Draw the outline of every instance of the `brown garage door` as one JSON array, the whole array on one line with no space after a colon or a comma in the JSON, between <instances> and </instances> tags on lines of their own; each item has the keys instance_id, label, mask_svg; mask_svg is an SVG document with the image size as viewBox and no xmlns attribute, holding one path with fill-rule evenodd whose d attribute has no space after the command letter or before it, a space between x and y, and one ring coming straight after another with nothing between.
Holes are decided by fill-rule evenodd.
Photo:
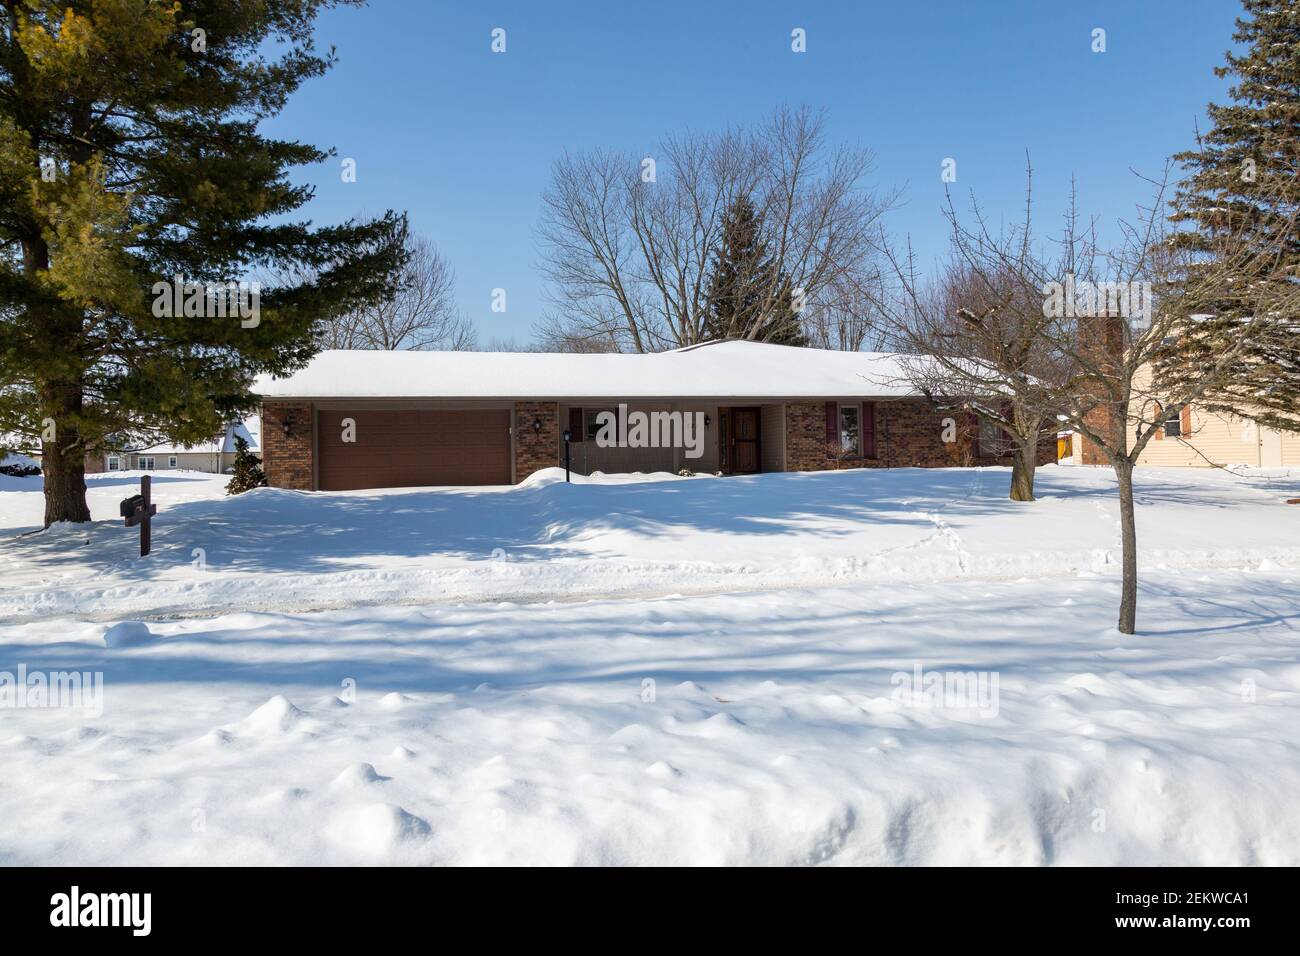
<instances>
[{"instance_id":1,"label":"brown garage door","mask_svg":"<svg viewBox=\"0 0 1300 956\"><path fill-rule=\"evenodd\" d=\"M509 410L440 411L422 410L374 410L334 411L320 410L317 421L317 439L319 487L323 490L345 490L387 487L506 484L511 482ZM343 442L343 421L346 417L355 420L355 442Z\"/></svg>"}]
</instances>

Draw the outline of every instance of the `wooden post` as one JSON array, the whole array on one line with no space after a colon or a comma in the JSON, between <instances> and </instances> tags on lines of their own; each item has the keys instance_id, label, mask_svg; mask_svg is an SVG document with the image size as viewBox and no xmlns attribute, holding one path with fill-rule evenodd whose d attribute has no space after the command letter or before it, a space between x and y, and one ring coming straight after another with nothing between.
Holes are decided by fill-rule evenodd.
<instances>
[{"instance_id":1,"label":"wooden post","mask_svg":"<svg viewBox=\"0 0 1300 956\"><path fill-rule=\"evenodd\" d=\"M146 474L141 478L141 494L122 500L120 504L120 514L125 520L125 527L140 526L140 555L143 557L149 555L151 548L151 518L157 511L157 507L151 503L151 477Z\"/></svg>"}]
</instances>

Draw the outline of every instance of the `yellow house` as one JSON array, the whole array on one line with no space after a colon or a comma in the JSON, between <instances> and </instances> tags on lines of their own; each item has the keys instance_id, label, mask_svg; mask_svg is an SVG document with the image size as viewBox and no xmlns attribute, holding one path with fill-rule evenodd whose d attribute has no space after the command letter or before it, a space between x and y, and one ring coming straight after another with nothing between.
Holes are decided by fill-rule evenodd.
<instances>
[{"instance_id":1,"label":"yellow house","mask_svg":"<svg viewBox=\"0 0 1300 956\"><path fill-rule=\"evenodd\" d=\"M1236 416L1211 412L1193 404L1167 416L1163 427L1146 446L1139 458L1139 465L1158 467L1210 467L1218 465L1242 465L1267 468L1300 467L1300 433L1280 431L1262 427ZM1148 421L1161 413L1157 400L1145 397L1151 408L1142 410L1142 417ZM1144 377L1135 383L1134 396L1146 393L1147 382ZM1129 422L1129 444L1135 440L1137 423Z\"/></svg>"}]
</instances>

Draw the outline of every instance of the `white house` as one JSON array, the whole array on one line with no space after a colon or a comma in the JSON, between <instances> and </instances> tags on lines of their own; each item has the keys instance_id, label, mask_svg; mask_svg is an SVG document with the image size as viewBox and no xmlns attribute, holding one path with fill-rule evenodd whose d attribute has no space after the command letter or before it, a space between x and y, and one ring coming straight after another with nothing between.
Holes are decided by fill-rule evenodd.
<instances>
[{"instance_id":1,"label":"white house","mask_svg":"<svg viewBox=\"0 0 1300 956\"><path fill-rule=\"evenodd\" d=\"M93 464L101 464L97 470L106 472L132 470L151 472L180 469L213 473L227 473L232 469L235 456L235 438L239 436L245 439L254 453L261 452L260 417L252 416L243 421L230 424L222 435L210 441L189 446L162 444L107 453L102 456L102 462L88 462L88 472Z\"/></svg>"}]
</instances>

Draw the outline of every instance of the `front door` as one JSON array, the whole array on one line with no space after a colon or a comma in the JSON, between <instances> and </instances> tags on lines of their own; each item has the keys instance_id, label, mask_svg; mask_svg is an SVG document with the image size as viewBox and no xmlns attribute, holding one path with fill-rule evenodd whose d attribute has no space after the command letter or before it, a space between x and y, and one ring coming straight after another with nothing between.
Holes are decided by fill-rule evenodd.
<instances>
[{"instance_id":1,"label":"front door","mask_svg":"<svg viewBox=\"0 0 1300 956\"><path fill-rule=\"evenodd\" d=\"M731 474L752 474L761 472L760 431L761 409L752 407L727 409L722 414L724 425L722 436L724 444L724 472Z\"/></svg>"}]
</instances>

